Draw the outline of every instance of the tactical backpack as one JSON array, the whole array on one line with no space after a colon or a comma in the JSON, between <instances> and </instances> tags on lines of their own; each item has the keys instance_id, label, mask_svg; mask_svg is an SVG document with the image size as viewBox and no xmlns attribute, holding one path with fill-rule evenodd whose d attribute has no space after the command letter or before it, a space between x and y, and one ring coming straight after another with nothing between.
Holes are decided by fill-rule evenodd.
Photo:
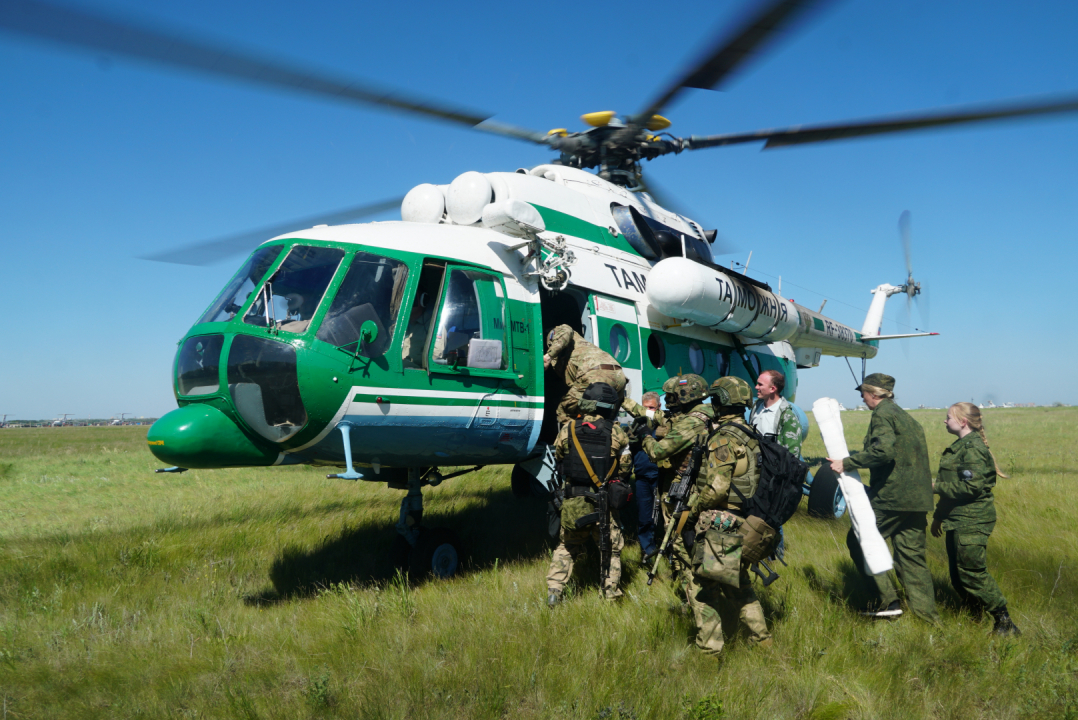
<instances>
[{"instance_id":1,"label":"tactical backpack","mask_svg":"<svg viewBox=\"0 0 1078 720\"><path fill-rule=\"evenodd\" d=\"M603 418L585 422L582 418L574 421L570 430L570 440L564 463L566 477L570 485L597 489L597 483L593 481L592 476L597 477L599 485L607 480L613 461L611 454L613 423Z\"/></svg>"},{"instance_id":2,"label":"tactical backpack","mask_svg":"<svg viewBox=\"0 0 1078 720\"><path fill-rule=\"evenodd\" d=\"M809 467L775 440L737 422L722 425L717 432L721 432L723 427L733 426L757 442L759 454L756 463L760 471L759 481L754 491L747 495L732 481L731 490L741 499L741 509L746 518L739 529L743 537L742 559L752 563L765 559L775 551L779 541L779 529L795 513L803 494L802 488Z\"/></svg>"}]
</instances>

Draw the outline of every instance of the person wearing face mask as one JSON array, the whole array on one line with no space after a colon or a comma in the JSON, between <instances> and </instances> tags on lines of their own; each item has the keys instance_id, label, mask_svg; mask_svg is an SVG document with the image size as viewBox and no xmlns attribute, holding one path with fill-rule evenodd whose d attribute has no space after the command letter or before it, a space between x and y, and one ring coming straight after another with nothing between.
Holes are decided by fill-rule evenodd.
<instances>
[{"instance_id":1,"label":"person wearing face mask","mask_svg":"<svg viewBox=\"0 0 1078 720\"><path fill-rule=\"evenodd\" d=\"M987 541L996 523L996 515L993 492L997 477L1007 477L999 468L989 448L980 411L973 403L959 402L949 408L945 422L947 431L958 438L943 453L933 491L940 496L933 517L931 532L937 539L946 531L946 546L952 585L965 605L976 617L986 610L996 619L992 633L1000 635L1021 635L1020 631L1009 616L1006 601L999 587L987 570L986 553Z\"/></svg>"}]
</instances>

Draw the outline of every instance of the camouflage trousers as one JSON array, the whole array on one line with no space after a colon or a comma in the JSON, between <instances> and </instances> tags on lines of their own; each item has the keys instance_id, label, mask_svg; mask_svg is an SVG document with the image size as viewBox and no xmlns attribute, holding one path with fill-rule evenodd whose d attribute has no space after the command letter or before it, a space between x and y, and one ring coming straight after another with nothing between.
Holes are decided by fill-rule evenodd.
<instances>
[{"instance_id":1,"label":"camouflage trousers","mask_svg":"<svg viewBox=\"0 0 1078 720\"><path fill-rule=\"evenodd\" d=\"M748 563L741 561L739 588L703 578L690 573L686 594L696 632L696 645L708 655L718 655L724 647L724 639L718 604L723 599L737 609L740 620L747 628L751 645L762 643L771 638L765 620L762 606L754 592L748 572Z\"/></svg>"},{"instance_id":2,"label":"camouflage trousers","mask_svg":"<svg viewBox=\"0 0 1078 720\"><path fill-rule=\"evenodd\" d=\"M965 605L975 611L983 610L994 612L1006 608L1006 601L998 585L987 570L986 555L987 540L995 524L991 523L974 527L947 531L946 536L946 546L952 585Z\"/></svg>"},{"instance_id":3,"label":"camouflage trousers","mask_svg":"<svg viewBox=\"0 0 1078 720\"><path fill-rule=\"evenodd\" d=\"M553 554L552 561L546 576L548 590L562 592L573 572L575 562L586 554L586 544L589 538L595 543L595 551L598 557L600 540L598 523L581 530L576 530L571 523L566 523L564 514L560 534L560 542ZM610 511L610 529L611 551L609 570L603 589L604 596L610 600L619 597L623 594L619 588L621 573L621 552L624 546L624 541L620 526L620 520L618 511Z\"/></svg>"},{"instance_id":4,"label":"camouflage trousers","mask_svg":"<svg viewBox=\"0 0 1078 720\"><path fill-rule=\"evenodd\" d=\"M557 418L559 426L576 417L578 410L578 404L584 392L591 383L602 382L608 384L619 394L619 400L623 398L626 384L626 379L622 370L606 370L599 368L587 372L581 379L573 383L557 407Z\"/></svg>"},{"instance_id":5,"label":"camouflage trousers","mask_svg":"<svg viewBox=\"0 0 1078 720\"><path fill-rule=\"evenodd\" d=\"M749 573L749 563L742 559L742 535L735 533L743 521L739 516L723 511L713 509L701 513L695 524L695 538L693 546L692 572L687 574L686 597L691 610L696 631L696 645L708 655L718 655L725 645L718 603L721 599L734 606L749 632L749 642L753 644L769 643L771 636L767 629L762 607L753 589Z\"/></svg>"},{"instance_id":6,"label":"camouflage trousers","mask_svg":"<svg viewBox=\"0 0 1078 720\"><path fill-rule=\"evenodd\" d=\"M935 602L933 581L926 560L926 536L927 520L925 512L908 512L874 509L877 527L885 540L889 539L892 545L894 570L905 589L910 610L921 619L934 624L940 621ZM876 592L880 607L885 608L899 600L896 590L888 573L869 575L865 572L863 554L852 527L847 536L847 544L853 561L865 584Z\"/></svg>"}]
</instances>

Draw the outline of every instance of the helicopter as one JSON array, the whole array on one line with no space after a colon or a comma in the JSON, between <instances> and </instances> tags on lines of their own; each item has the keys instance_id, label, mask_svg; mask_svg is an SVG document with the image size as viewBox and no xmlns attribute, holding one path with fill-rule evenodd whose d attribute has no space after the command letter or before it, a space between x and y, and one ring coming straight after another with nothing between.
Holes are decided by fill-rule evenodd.
<instances>
[{"instance_id":1,"label":"helicopter","mask_svg":"<svg viewBox=\"0 0 1078 720\"><path fill-rule=\"evenodd\" d=\"M376 482L404 490L397 535L411 552L413 566L451 575L460 545L446 532L424 530L422 489L453 477L440 467L514 465L513 489L525 494L535 482L550 488L549 444L557 430L552 409L563 388L541 369L545 329L571 324L621 363L636 398L681 371L699 373L709 380L732 373L751 381L765 368L785 372L787 398L795 399L798 371L818 366L822 356L873 359L883 339L878 322L890 290L880 291L861 331L791 301L770 285L714 262L718 234L671 207L644 175L643 164L667 155L749 143L780 147L940 126L1078 111L1078 100L1068 99L856 122L721 135L677 137L665 132L671 123L661 114L687 88L713 89L787 25L811 10L813 4L787 1L762 4L633 116L604 111L583 115L587 130L536 132L428 100L379 94L362 83L344 82L39 0L18 0L0 10L0 27L18 33L410 113L549 148L551 162L510 172L466 172L447 182L418 184L404 198L353 208L344 219L358 219L399 204L401 222L318 226L283 232L259 245L180 342L173 373L178 408L156 422L148 434L149 450L172 470L298 464L344 467L335 477ZM162 261L233 252L235 239L154 257ZM899 290L912 298L920 289L911 272Z\"/></svg>"}]
</instances>

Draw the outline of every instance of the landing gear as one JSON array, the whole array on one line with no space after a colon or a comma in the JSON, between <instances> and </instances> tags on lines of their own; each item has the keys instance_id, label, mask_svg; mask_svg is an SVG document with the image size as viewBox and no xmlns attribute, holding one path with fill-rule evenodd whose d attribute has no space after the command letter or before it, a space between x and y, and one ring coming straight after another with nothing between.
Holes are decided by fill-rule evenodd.
<instances>
[{"instance_id":1,"label":"landing gear","mask_svg":"<svg viewBox=\"0 0 1078 720\"><path fill-rule=\"evenodd\" d=\"M423 513L422 487L425 482L433 486L440 483L443 477L435 471L424 474L420 468L409 468L408 473L408 494L401 500L400 517L395 527L398 534L391 549L391 558L395 567L416 580L432 575L437 578L451 578L459 570L463 554L461 543L454 532L446 528L426 528L421 525ZM472 471L467 470L445 477L450 477Z\"/></svg>"}]
</instances>

